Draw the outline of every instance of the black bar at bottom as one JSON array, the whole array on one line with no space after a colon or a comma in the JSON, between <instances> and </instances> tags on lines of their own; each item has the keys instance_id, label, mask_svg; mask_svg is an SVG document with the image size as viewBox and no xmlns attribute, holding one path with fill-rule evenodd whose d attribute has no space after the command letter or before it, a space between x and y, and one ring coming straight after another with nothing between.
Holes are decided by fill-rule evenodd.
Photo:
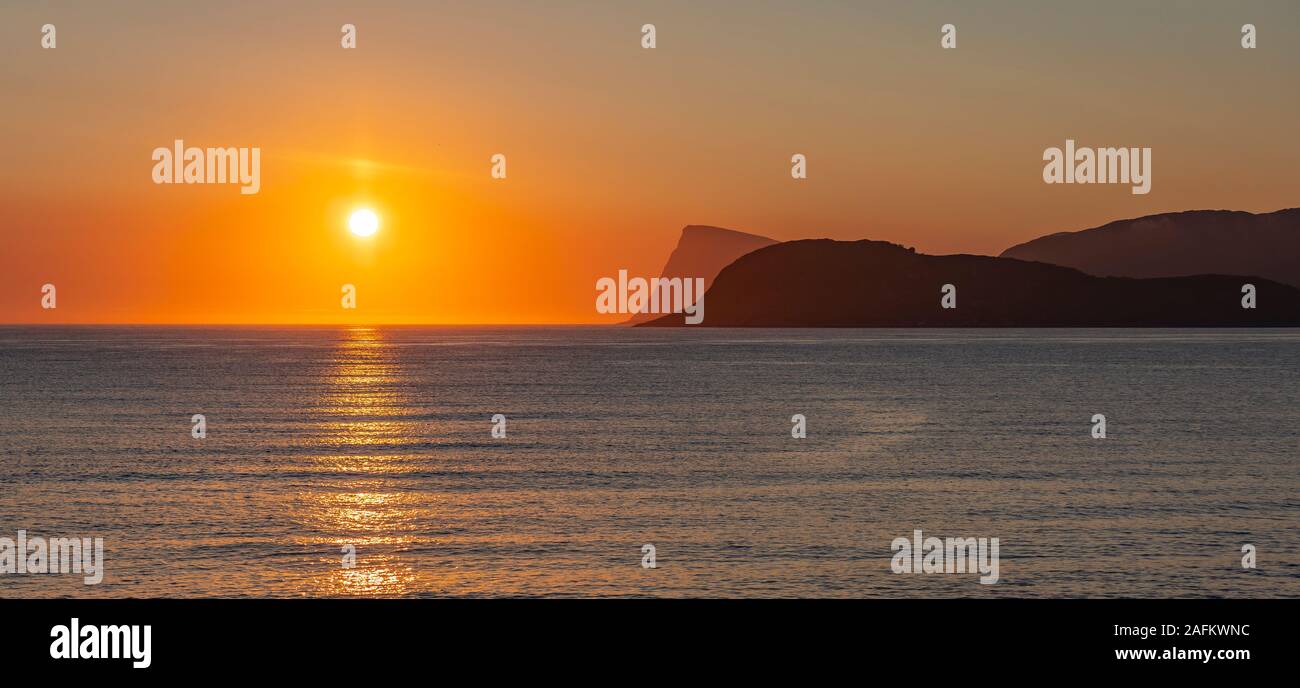
<instances>
[{"instance_id":1,"label":"black bar at bottom","mask_svg":"<svg viewBox=\"0 0 1300 688\"><path fill-rule=\"evenodd\" d=\"M762 676L773 670L930 673L937 679L984 675L1010 676L1031 666L1058 672L1155 673L1280 669L1294 651L1297 600L856 600L852 601L508 600L0 600L0 656L52 678L66 672L119 673L143 678L162 674L209 678L275 669L296 674L382 677L427 670L431 662L441 671L517 672L533 679L562 667L566 676L594 675L609 678L622 667L626 678L663 682L698 664L717 674ZM81 640L74 659L70 646L74 622ZM115 641L118 658L86 658L85 654L112 654ZM144 625L149 627L147 658L144 651Z\"/></svg>"}]
</instances>

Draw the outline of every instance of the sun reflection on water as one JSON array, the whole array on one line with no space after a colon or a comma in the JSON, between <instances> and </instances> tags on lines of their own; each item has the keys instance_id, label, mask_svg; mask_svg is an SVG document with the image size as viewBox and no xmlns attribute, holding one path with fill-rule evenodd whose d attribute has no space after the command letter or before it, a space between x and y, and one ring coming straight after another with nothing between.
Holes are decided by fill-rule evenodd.
<instances>
[{"instance_id":1,"label":"sun reflection on water","mask_svg":"<svg viewBox=\"0 0 1300 688\"><path fill-rule=\"evenodd\" d=\"M412 557L402 555L413 546L412 523L418 511L417 497L402 492L394 479L384 476L404 458L390 449L402 445L406 428L401 418L409 414L400 393L398 367L392 347L387 345L382 331L372 328L354 328L346 330L334 353L334 366L325 378L327 388L320 401L320 429L313 439L323 451L314 458L319 467L340 476L319 481L297 497L301 512L296 515L309 532L316 534L310 541L315 545L332 545L335 557L321 562L326 567L316 579L316 594L327 596L400 596L414 593L419 571ZM355 569L342 567L344 545L356 547ZM370 476L362 479L346 477L358 473Z\"/></svg>"}]
</instances>

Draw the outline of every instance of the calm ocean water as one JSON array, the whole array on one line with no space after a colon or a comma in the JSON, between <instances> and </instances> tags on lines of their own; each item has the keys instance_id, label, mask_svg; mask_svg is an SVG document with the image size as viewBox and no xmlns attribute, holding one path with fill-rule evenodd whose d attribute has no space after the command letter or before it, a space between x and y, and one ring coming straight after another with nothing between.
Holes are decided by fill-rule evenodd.
<instances>
[{"instance_id":1,"label":"calm ocean water","mask_svg":"<svg viewBox=\"0 0 1300 688\"><path fill-rule=\"evenodd\" d=\"M96 536L105 538L106 573L100 586L85 586L77 575L0 575L0 596L855 596L1300 596L1300 330L655 330L611 328L0 328L0 535ZM917 529L934 536L1000 538L1000 582L986 587L972 575L901 575L890 572L890 542ZM508 437L491 439L489 418L497 412L508 416ZM1244 570L1240 563L1245 542L1258 547L1258 569ZM791 439L791 415L807 415L808 438ZM1108 439L1091 439L1091 416L1106 414ZM208 438L191 438L191 414L207 417ZM642 544L656 545L658 569L642 569ZM345 544L356 546L356 568L340 566Z\"/></svg>"}]
</instances>

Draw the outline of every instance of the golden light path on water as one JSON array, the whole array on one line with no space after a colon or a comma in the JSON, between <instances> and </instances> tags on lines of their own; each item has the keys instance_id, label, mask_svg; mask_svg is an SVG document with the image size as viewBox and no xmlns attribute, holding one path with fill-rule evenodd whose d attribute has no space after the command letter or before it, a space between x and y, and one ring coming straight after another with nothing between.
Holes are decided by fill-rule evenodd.
<instances>
[{"instance_id":1,"label":"golden light path on water","mask_svg":"<svg viewBox=\"0 0 1300 688\"><path fill-rule=\"evenodd\" d=\"M404 560L397 554L415 542L408 529L419 505L416 496L401 492L392 479L385 476L403 456L371 450L386 445L401 444L407 429L398 419L406 412L398 391L398 372L394 356L381 331L371 328L347 329L335 355L335 367L327 378L327 391L323 394L319 443L331 449L314 460L326 481L331 473L368 473L376 477L352 480L335 490L318 490L302 494L299 502L306 508L301 517L311 531L332 534L322 539L333 547L335 557L316 580L315 596L402 596L415 591L418 572L412 558ZM356 547L355 567L343 566L344 547Z\"/></svg>"},{"instance_id":2,"label":"golden light path on water","mask_svg":"<svg viewBox=\"0 0 1300 688\"><path fill-rule=\"evenodd\" d=\"M451 398L437 401L445 372L425 362L400 331L358 327L342 331L320 376L316 398L304 399L308 413L302 442L311 479L295 492L289 518L302 528L298 539L311 558L301 575L298 595L324 597L478 596L527 593L535 588L566 591L588 585L611 590L622 578L618 567L581 562L565 551L556 567L535 567L518 556L502 558L497 552L541 552L562 540L565 548L595 548L618 538L561 527L591 521L594 514L617 512L627 506L609 503L614 493L596 489L584 494L568 485L556 500L515 482L503 490L486 487L521 471L511 462L491 460L492 450L478 446L477 433L486 434L485 424L472 424L458 418L462 411ZM573 475L583 464L579 458L564 458L557 471ZM341 566L344 546L356 547L355 567Z\"/></svg>"}]
</instances>

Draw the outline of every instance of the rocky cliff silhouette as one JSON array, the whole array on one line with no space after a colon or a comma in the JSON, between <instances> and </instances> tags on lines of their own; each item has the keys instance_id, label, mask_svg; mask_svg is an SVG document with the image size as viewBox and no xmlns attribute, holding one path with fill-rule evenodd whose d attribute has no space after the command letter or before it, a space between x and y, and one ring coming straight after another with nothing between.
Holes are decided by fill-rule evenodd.
<instances>
[{"instance_id":1,"label":"rocky cliff silhouette","mask_svg":"<svg viewBox=\"0 0 1300 688\"><path fill-rule=\"evenodd\" d=\"M1072 268L1008 258L968 255L929 256L895 244L877 241L802 240L777 244L747 253L722 270L705 296L705 315L701 326L748 327L1143 326L1300 326L1300 289L1258 277L1211 275L1142 279L1093 276ZM681 313L654 318L641 326L685 326ZM956 286L956 309L941 309L941 289L946 283ZM1242 284L1255 285L1257 308L1242 309Z\"/></svg>"},{"instance_id":2,"label":"rocky cliff silhouette","mask_svg":"<svg viewBox=\"0 0 1300 688\"><path fill-rule=\"evenodd\" d=\"M1207 274L1252 275L1300 287L1300 209L1287 209L1265 214L1220 210L1206 210L1169 213L1113 222L1092 229L1048 235L1007 249L1000 256L1073 267L1096 276L1161 277Z\"/></svg>"},{"instance_id":3,"label":"rocky cliff silhouette","mask_svg":"<svg viewBox=\"0 0 1300 688\"><path fill-rule=\"evenodd\" d=\"M689 225L684 228L677 244L658 277L704 278L706 291L721 270L741 256L754 250L777 243L770 238L723 228L700 225ZM659 315L642 313L634 316L626 322L632 324L650 321Z\"/></svg>"}]
</instances>

